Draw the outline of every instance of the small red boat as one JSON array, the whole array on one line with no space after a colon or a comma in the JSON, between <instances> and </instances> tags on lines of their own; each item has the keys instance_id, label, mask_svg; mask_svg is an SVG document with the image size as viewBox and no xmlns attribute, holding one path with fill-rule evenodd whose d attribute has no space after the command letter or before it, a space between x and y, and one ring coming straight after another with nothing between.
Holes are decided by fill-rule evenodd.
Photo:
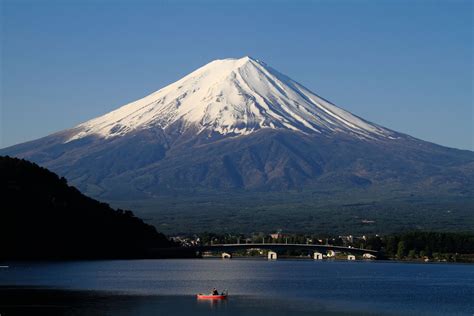
<instances>
[{"instance_id":1,"label":"small red boat","mask_svg":"<svg viewBox=\"0 0 474 316\"><path fill-rule=\"evenodd\" d=\"M206 299L219 300L226 299L227 297L227 295L215 295L201 294L197 294L197 298L200 299Z\"/></svg>"},{"instance_id":2,"label":"small red boat","mask_svg":"<svg viewBox=\"0 0 474 316\"><path fill-rule=\"evenodd\" d=\"M228 295L227 290L226 290L221 293L223 294L200 294L202 293L197 294L197 298L200 299L218 300L226 299Z\"/></svg>"}]
</instances>

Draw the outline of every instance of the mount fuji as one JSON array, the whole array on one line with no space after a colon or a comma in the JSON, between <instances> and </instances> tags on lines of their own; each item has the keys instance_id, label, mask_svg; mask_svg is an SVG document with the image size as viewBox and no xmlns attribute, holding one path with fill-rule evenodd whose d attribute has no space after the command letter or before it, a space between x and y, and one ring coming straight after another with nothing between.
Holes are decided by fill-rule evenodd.
<instances>
[{"instance_id":1,"label":"mount fuji","mask_svg":"<svg viewBox=\"0 0 474 316\"><path fill-rule=\"evenodd\" d=\"M332 204L345 205L357 202L362 195L365 201L397 200L418 197L425 199L461 199L474 200L474 152L439 146L374 124L340 108L262 62L249 57L237 59L215 60L173 83L141 99L69 129L39 139L0 150L0 155L9 155L31 160L65 177L86 194L108 201L145 201L149 211L171 196L172 203L179 203L181 197L187 201L194 196L207 196L206 201L219 200L239 196L252 196L264 206L265 195L282 197L281 193L285 192L299 203L327 200ZM196 207L194 202L181 207L191 209ZM150 211L146 214L154 214L160 211Z\"/></svg>"},{"instance_id":2,"label":"mount fuji","mask_svg":"<svg viewBox=\"0 0 474 316\"><path fill-rule=\"evenodd\" d=\"M103 138L122 136L134 131L148 129L159 129L166 130L178 125L179 134L191 128L195 134L246 135L261 129L283 129L305 133L329 133L340 132L364 138L389 137L394 134L390 131L365 121L333 105L292 80L269 67L264 63L249 57L238 59L216 60L195 71L176 82L144 98L126 105L105 115L77 126L68 141L79 139L91 135L96 135Z\"/></svg>"}]
</instances>

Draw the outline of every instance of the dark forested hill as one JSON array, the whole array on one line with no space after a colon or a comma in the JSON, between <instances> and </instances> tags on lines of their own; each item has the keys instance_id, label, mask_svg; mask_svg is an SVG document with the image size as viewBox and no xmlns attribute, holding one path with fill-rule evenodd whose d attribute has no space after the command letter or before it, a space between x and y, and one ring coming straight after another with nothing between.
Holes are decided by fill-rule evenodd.
<instances>
[{"instance_id":1,"label":"dark forested hill","mask_svg":"<svg viewBox=\"0 0 474 316\"><path fill-rule=\"evenodd\" d=\"M1 194L0 221L0 259L55 259L78 258L119 258L142 257L150 247L167 247L171 244L164 235L157 232L154 227L145 223L130 211L114 210L106 204L87 197L75 188L67 184L66 180L44 168L25 160L7 157L0 157L0 190Z\"/></svg>"}]
</instances>

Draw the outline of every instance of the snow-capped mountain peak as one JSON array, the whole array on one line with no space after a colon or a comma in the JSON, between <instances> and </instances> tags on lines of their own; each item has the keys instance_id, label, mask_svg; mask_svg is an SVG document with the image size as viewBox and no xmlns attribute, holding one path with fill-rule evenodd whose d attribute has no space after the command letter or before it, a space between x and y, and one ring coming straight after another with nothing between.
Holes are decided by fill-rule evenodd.
<instances>
[{"instance_id":1,"label":"snow-capped mountain peak","mask_svg":"<svg viewBox=\"0 0 474 316\"><path fill-rule=\"evenodd\" d=\"M74 128L74 132L68 141L91 135L107 138L121 136L135 130L154 128L166 129L179 121L181 130L193 127L197 133L208 132L215 132L225 135L239 135L248 134L263 128L286 129L307 133L345 133L364 138L385 137L391 138L394 133L379 126L366 121L330 103L291 79L268 66L262 62L247 56L239 59L225 59L213 61L175 82L143 98L125 105L109 113L81 124Z\"/></svg>"}]
</instances>

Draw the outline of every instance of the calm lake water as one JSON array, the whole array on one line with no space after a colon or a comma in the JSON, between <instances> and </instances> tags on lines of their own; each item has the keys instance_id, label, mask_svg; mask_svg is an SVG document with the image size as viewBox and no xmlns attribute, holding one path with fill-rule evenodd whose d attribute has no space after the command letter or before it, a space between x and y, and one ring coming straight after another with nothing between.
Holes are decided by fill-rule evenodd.
<instances>
[{"instance_id":1,"label":"calm lake water","mask_svg":"<svg viewBox=\"0 0 474 316\"><path fill-rule=\"evenodd\" d=\"M457 264L420 264L385 262L355 262L296 260L280 260L274 261L243 259L222 260L218 259L198 259L194 260L146 260L14 263L0 263L10 268L0 268L0 312L2 316L26 314L77 315L282 315L474 315L474 266ZM194 295L200 292L207 292L214 287L228 290L230 295L226 301L215 302L197 301Z\"/></svg>"}]
</instances>

